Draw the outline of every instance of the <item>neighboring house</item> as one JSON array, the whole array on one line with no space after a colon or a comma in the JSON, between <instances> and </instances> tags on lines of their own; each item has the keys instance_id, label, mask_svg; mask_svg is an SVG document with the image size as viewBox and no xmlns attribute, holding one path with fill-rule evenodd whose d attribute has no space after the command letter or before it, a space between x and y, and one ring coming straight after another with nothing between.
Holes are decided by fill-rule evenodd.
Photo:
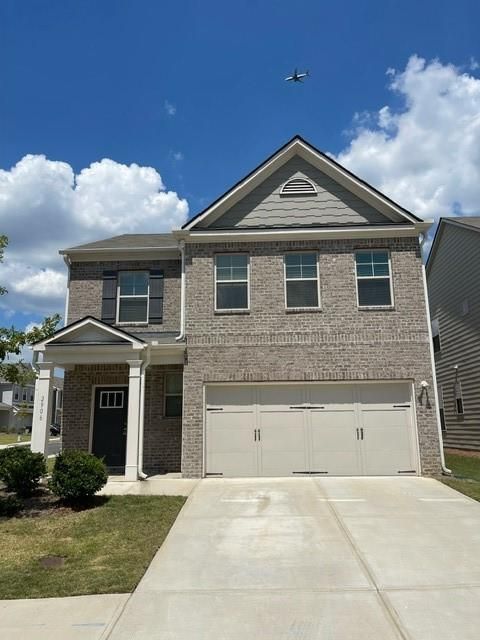
<instances>
[{"instance_id":1,"label":"neighboring house","mask_svg":"<svg viewBox=\"0 0 480 640\"><path fill-rule=\"evenodd\" d=\"M65 368L63 447L89 450L105 458L109 467L132 479L151 473L182 471L184 476L399 475L441 473L442 454L436 412L424 277L419 241L430 225L403 209L297 136L182 228L169 234L125 235L62 250L69 268L68 326L33 347L40 371L32 448L43 452L52 367Z\"/></svg>"},{"instance_id":2,"label":"neighboring house","mask_svg":"<svg viewBox=\"0 0 480 640\"><path fill-rule=\"evenodd\" d=\"M9 431L20 432L31 429L32 425L35 387L34 383L22 385L11 383L5 380L0 380L0 431ZM54 376L52 384L52 421L61 425L62 419L62 410L63 378Z\"/></svg>"},{"instance_id":3,"label":"neighboring house","mask_svg":"<svg viewBox=\"0 0 480 640\"><path fill-rule=\"evenodd\" d=\"M445 445L453 448L480 450L480 230L480 217L441 218L427 264L427 274L439 399Z\"/></svg>"}]
</instances>

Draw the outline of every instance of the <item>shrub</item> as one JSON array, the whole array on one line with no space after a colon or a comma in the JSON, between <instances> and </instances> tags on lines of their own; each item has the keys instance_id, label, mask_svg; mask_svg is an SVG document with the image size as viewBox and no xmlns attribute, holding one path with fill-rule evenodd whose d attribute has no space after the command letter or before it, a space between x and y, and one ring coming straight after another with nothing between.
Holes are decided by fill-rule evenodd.
<instances>
[{"instance_id":1,"label":"shrub","mask_svg":"<svg viewBox=\"0 0 480 640\"><path fill-rule=\"evenodd\" d=\"M44 456L40 453L34 453L26 446L16 446L0 450L0 478L5 484L9 491L16 492L20 497L29 497L37 487L42 476L46 474L46 466Z\"/></svg>"},{"instance_id":2,"label":"shrub","mask_svg":"<svg viewBox=\"0 0 480 640\"><path fill-rule=\"evenodd\" d=\"M91 454L83 451L71 450L59 454L56 458L49 486L53 493L68 502L84 502L90 498L106 484L108 478L106 466L103 461Z\"/></svg>"},{"instance_id":3,"label":"shrub","mask_svg":"<svg viewBox=\"0 0 480 640\"><path fill-rule=\"evenodd\" d=\"M23 506L22 502L18 498L14 496L8 496L6 497L0 497L0 517L11 517L17 513Z\"/></svg>"}]
</instances>

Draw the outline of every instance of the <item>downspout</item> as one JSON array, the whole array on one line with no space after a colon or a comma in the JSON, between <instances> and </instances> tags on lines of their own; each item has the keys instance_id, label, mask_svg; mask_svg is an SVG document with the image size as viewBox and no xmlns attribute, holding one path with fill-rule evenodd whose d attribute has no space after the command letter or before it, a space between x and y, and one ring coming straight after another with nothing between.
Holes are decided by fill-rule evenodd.
<instances>
[{"instance_id":1,"label":"downspout","mask_svg":"<svg viewBox=\"0 0 480 640\"><path fill-rule=\"evenodd\" d=\"M176 341L184 340L185 336L185 300L186 296L185 269L185 243L182 239L179 244L181 255L181 299L180 334L176 337Z\"/></svg>"},{"instance_id":2,"label":"downspout","mask_svg":"<svg viewBox=\"0 0 480 640\"><path fill-rule=\"evenodd\" d=\"M452 475L452 471L446 467L443 444L443 436L441 428L441 424L437 383L435 361L433 349L433 340L431 326L431 320L430 309L425 267L422 260L422 273L427 320L429 341L429 346L434 394L435 408L437 426L439 441L442 472L446 475ZM420 234L420 248L421 250L425 239L425 234Z\"/></svg>"},{"instance_id":3,"label":"downspout","mask_svg":"<svg viewBox=\"0 0 480 640\"><path fill-rule=\"evenodd\" d=\"M146 370L150 363L150 348L147 348L146 353L146 358L141 367L140 379L141 383L140 411L139 420L139 438L138 461L138 475L141 480L146 480L148 475L143 472L144 435L145 402L145 390Z\"/></svg>"},{"instance_id":4,"label":"downspout","mask_svg":"<svg viewBox=\"0 0 480 640\"><path fill-rule=\"evenodd\" d=\"M64 261L67 267L68 272L67 279L67 287L65 305L64 322L64 326L67 326L68 322L68 314L69 300L70 278L70 268L71 262L68 256L69 255L64 255Z\"/></svg>"}]
</instances>

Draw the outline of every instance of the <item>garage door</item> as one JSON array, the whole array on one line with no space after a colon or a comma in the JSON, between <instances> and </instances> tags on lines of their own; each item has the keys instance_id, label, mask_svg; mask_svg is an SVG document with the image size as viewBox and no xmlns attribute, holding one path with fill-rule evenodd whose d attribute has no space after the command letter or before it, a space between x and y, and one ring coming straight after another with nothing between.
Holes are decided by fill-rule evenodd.
<instances>
[{"instance_id":1,"label":"garage door","mask_svg":"<svg viewBox=\"0 0 480 640\"><path fill-rule=\"evenodd\" d=\"M237 477L311 475L392 475L417 473L416 437L412 416L410 385L406 383L367 384L229 385L213 385L206 388L206 476Z\"/></svg>"}]
</instances>

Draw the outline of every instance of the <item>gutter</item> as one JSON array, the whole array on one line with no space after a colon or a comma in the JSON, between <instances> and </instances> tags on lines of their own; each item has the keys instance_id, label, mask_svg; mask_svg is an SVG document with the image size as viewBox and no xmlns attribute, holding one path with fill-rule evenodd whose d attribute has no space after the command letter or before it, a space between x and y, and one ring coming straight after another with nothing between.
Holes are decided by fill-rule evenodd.
<instances>
[{"instance_id":1,"label":"gutter","mask_svg":"<svg viewBox=\"0 0 480 640\"><path fill-rule=\"evenodd\" d=\"M64 254L63 259L67 267L68 272L67 281L67 287L65 305L64 322L64 326L67 326L68 322L69 295L70 291L70 271L71 261L68 255Z\"/></svg>"},{"instance_id":2,"label":"gutter","mask_svg":"<svg viewBox=\"0 0 480 640\"><path fill-rule=\"evenodd\" d=\"M185 267L185 243L182 239L179 243L179 246L181 254L181 307L180 330L180 334L176 337L176 341L184 340L185 336L185 300L186 296Z\"/></svg>"},{"instance_id":3,"label":"gutter","mask_svg":"<svg viewBox=\"0 0 480 640\"><path fill-rule=\"evenodd\" d=\"M433 348L433 340L431 326L431 320L430 309L426 276L425 266L422 261L422 275L424 290L429 340L429 347L431 363L433 387L434 391L435 410L440 449L441 466L443 474L448 475L452 475L452 471L446 467L443 444L443 436L441 428L440 412L435 363ZM420 250L422 246L425 240L423 233L420 237Z\"/></svg>"},{"instance_id":4,"label":"gutter","mask_svg":"<svg viewBox=\"0 0 480 640\"><path fill-rule=\"evenodd\" d=\"M143 470L144 437L145 400L145 386L146 370L150 363L150 349L146 349L146 358L141 367L141 375L140 373L141 385L140 410L139 421L139 437L138 460L138 475L141 480L146 480L147 476Z\"/></svg>"}]
</instances>

